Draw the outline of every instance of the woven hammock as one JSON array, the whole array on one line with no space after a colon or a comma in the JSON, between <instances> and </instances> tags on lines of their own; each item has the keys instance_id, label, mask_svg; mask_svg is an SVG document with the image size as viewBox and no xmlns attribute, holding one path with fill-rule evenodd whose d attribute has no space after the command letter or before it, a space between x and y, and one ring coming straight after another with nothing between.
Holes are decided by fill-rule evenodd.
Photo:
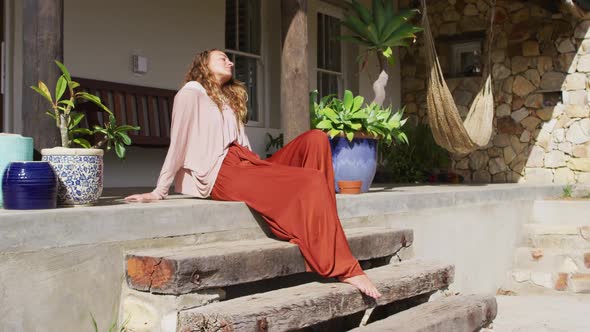
<instances>
[{"instance_id":1,"label":"woven hammock","mask_svg":"<svg viewBox=\"0 0 590 332\"><path fill-rule=\"evenodd\" d=\"M451 152L465 154L487 145L491 137L493 128L494 102L491 79L491 42L493 35L494 4L492 4L490 18L490 27L488 39L488 61L486 70L487 74L482 86L471 106L464 122L461 117L452 95L445 81L437 55L427 14L426 0L422 0L423 13L422 18L422 23L424 30L425 44L430 71L428 80L427 107L429 122L436 143Z\"/></svg>"}]
</instances>

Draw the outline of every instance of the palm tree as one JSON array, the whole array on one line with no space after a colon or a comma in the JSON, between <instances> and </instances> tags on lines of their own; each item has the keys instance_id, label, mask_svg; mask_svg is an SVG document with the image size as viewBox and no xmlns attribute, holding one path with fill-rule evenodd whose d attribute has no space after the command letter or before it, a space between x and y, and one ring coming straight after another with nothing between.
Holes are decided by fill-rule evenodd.
<instances>
[{"instance_id":1,"label":"palm tree","mask_svg":"<svg viewBox=\"0 0 590 332\"><path fill-rule=\"evenodd\" d=\"M385 89L388 79L387 69L394 64L393 48L400 46L409 47L416 37L416 33L422 31L422 28L413 25L408 21L417 14L418 10L414 9L408 9L397 12L394 8L392 0L372 0L372 12L361 4L356 0L352 0L353 11L345 17L343 23L354 35L344 36L341 39L366 47L366 50L359 56L359 60L363 63L364 68L370 54L376 54L380 68L380 75L374 83L373 88L375 95L374 102L381 105L385 99Z\"/></svg>"}]
</instances>

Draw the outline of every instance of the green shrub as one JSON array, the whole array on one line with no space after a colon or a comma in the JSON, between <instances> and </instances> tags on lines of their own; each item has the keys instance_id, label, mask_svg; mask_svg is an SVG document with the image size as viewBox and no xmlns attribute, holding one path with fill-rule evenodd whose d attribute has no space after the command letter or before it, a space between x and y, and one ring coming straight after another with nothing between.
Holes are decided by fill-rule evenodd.
<instances>
[{"instance_id":1,"label":"green shrub","mask_svg":"<svg viewBox=\"0 0 590 332\"><path fill-rule=\"evenodd\" d=\"M405 129L409 139L409 144L404 144L388 146L383 144L379 144L379 173L386 179L380 179L387 182L408 183L423 182L427 180L427 176L435 169L442 169L447 168L450 162L448 152L436 144L430 129L427 125L421 124L415 127L409 126Z\"/></svg>"}]
</instances>

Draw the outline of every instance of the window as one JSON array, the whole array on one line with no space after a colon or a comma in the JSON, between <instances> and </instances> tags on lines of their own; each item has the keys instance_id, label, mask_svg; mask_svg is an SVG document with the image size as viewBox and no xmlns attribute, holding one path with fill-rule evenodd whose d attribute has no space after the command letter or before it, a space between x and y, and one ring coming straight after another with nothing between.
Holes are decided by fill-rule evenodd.
<instances>
[{"instance_id":1,"label":"window","mask_svg":"<svg viewBox=\"0 0 590 332\"><path fill-rule=\"evenodd\" d=\"M317 87L320 98L327 95L332 94L342 95L342 56L340 38L340 19L322 13L318 13L317 44Z\"/></svg>"},{"instance_id":2,"label":"window","mask_svg":"<svg viewBox=\"0 0 590 332\"><path fill-rule=\"evenodd\" d=\"M258 123L262 122L261 109L262 78L261 65L261 0L226 0L226 21L225 42L226 52L234 64L234 76L239 80L245 83L248 95L248 117L250 122Z\"/></svg>"},{"instance_id":3,"label":"window","mask_svg":"<svg viewBox=\"0 0 590 332\"><path fill-rule=\"evenodd\" d=\"M452 75L460 77L463 76L481 76L481 41L471 41L469 42L451 43L452 60Z\"/></svg>"}]
</instances>

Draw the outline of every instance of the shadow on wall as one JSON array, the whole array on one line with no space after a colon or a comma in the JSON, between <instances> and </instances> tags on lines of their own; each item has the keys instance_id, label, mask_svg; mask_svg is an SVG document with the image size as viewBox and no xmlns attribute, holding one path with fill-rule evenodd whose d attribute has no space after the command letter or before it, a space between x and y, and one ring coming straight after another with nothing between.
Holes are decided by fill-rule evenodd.
<instances>
[{"instance_id":1,"label":"shadow on wall","mask_svg":"<svg viewBox=\"0 0 590 332\"><path fill-rule=\"evenodd\" d=\"M520 182L535 183L590 183L590 124L587 76L590 72L590 21L572 17L569 12L551 11L528 2L497 0L495 9L494 38L491 51L495 104L494 134L487 147L466 155L453 155L453 170L465 177L466 181L486 183ZM443 0L432 3L428 9L441 65L446 72L452 73L461 61L469 61L461 51L473 47L474 36L484 36L488 25L489 6L484 0L458 1ZM414 122L427 123L426 106L426 89L427 69L423 40L419 39L415 47L402 51L402 96L407 112ZM470 105L480 88L481 76L458 75L462 77L447 78L447 83L463 117L467 114ZM488 50L483 50L482 63L487 62ZM479 43L484 46L487 42L481 37ZM457 47L449 46L455 40Z\"/></svg>"}]
</instances>

